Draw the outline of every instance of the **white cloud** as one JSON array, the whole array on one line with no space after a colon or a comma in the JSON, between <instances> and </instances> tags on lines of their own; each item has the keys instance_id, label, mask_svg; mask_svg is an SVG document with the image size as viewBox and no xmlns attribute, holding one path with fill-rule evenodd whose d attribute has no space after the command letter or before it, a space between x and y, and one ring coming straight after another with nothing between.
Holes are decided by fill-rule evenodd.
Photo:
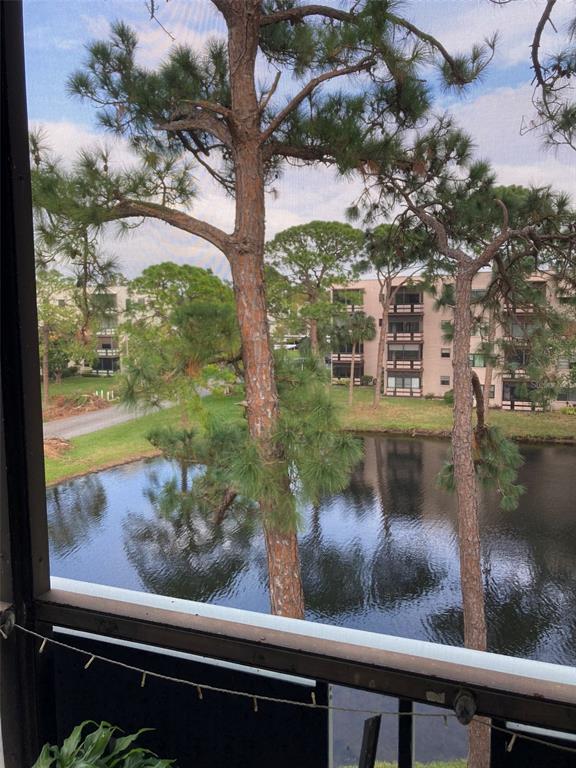
<instances>
[{"instance_id":1,"label":"white cloud","mask_svg":"<svg viewBox=\"0 0 576 768\"><path fill-rule=\"evenodd\" d=\"M561 148L556 155L543 149L541 133L536 130L521 134L522 120L528 121L532 118L534 111L531 101L532 90L530 84L517 88L500 88L478 97L472 101L452 108L457 121L475 140L478 156L490 160L494 166L502 183L533 184L549 184L572 194L576 193L576 153L569 149Z\"/></svg>"},{"instance_id":2,"label":"white cloud","mask_svg":"<svg viewBox=\"0 0 576 768\"><path fill-rule=\"evenodd\" d=\"M540 0L523 0L502 5L485 0L425 0L410 6L414 17L422 28L438 37L450 52L464 52L494 33L499 32L499 40L494 66L505 66L525 62L529 64L530 46L536 25L544 7ZM572 0L559 0L552 15L559 34L550 26L546 27L542 38L543 50L556 49L564 38L565 26L575 12Z\"/></svg>"}]
</instances>

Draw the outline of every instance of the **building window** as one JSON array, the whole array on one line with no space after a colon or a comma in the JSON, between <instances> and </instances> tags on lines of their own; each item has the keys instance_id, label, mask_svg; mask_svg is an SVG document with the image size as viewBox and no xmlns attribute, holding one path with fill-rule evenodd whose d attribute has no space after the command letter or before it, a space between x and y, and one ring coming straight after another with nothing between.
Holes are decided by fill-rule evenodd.
<instances>
[{"instance_id":1,"label":"building window","mask_svg":"<svg viewBox=\"0 0 576 768\"><path fill-rule=\"evenodd\" d=\"M333 354L340 355L352 355L352 343L343 343L336 348L333 352ZM355 355L362 355L364 351L364 347L363 343L356 344Z\"/></svg>"},{"instance_id":2,"label":"building window","mask_svg":"<svg viewBox=\"0 0 576 768\"><path fill-rule=\"evenodd\" d=\"M451 352L450 348L441 348L441 358L450 358Z\"/></svg>"},{"instance_id":3,"label":"building window","mask_svg":"<svg viewBox=\"0 0 576 768\"><path fill-rule=\"evenodd\" d=\"M440 379L440 385L445 386L449 386L450 384L450 377L448 376L441 376Z\"/></svg>"},{"instance_id":4,"label":"building window","mask_svg":"<svg viewBox=\"0 0 576 768\"><path fill-rule=\"evenodd\" d=\"M388 355L387 359L390 361L421 361L420 345L416 344L388 344Z\"/></svg>"},{"instance_id":5,"label":"building window","mask_svg":"<svg viewBox=\"0 0 576 768\"><path fill-rule=\"evenodd\" d=\"M473 303L477 303L481 301L484 297L486 293L486 289L472 289L471 292L471 302Z\"/></svg>"},{"instance_id":6,"label":"building window","mask_svg":"<svg viewBox=\"0 0 576 768\"><path fill-rule=\"evenodd\" d=\"M413 290L406 289L402 289L398 291L393 302L397 305L407 305L422 304L422 294Z\"/></svg>"},{"instance_id":7,"label":"building window","mask_svg":"<svg viewBox=\"0 0 576 768\"><path fill-rule=\"evenodd\" d=\"M345 378L350 378L351 363L333 363L332 374L333 378L338 378L336 379Z\"/></svg>"},{"instance_id":8,"label":"building window","mask_svg":"<svg viewBox=\"0 0 576 768\"><path fill-rule=\"evenodd\" d=\"M421 333L422 331L421 325L419 320L411 320L400 318L390 318L388 324L388 333Z\"/></svg>"},{"instance_id":9,"label":"building window","mask_svg":"<svg viewBox=\"0 0 576 768\"><path fill-rule=\"evenodd\" d=\"M485 355L478 353L471 353L469 356L469 361L471 366L475 368L482 368L486 367L486 362Z\"/></svg>"},{"instance_id":10,"label":"building window","mask_svg":"<svg viewBox=\"0 0 576 768\"><path fill-rule=\"evenodd\" d=\"M490 387L489 395L489 399L493 399L495 396L495 386L493 383Z\"/></svg>"},{"instance_id":11,"label":"building window","mask_svg":"<svg viewBox=\"0 0 576 768\"><path fill-rule=\"evenodd\" d=\"M60 307L64 307L65 305L65 300L63 299L59 299L58 302L58 306Z\"/></svg>"},{"instance_id":12,"label":"building window","mask_svg":"<svg viewBox=\"0 0 576 768\"><path fill-rule=\"evenodd\" d=\"M571 388L569 389L567 388L560 391L557 395L557 400L565 402L576 402L576 388Z\"/></svg>"},{"instance_id":13,"label":"building window","mask_svg":"<svg viewBox=\"0 0 576 768\"><path fill-rule=\"evenodd\" d=\"M390 389L410 389L415 390L420 389L420 378L411 376L388 376L387 381L387 387Z\"/></svg>"}]
</instances>

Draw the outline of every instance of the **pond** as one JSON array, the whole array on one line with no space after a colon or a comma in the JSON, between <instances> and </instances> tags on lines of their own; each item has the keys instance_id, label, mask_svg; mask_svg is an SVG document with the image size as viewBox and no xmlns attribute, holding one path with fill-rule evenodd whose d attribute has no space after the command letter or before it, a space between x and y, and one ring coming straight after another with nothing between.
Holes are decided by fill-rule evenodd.
<instances>
[{"instance_id":1,"label":"pond","mask_svg":"<svg viewBox=\"0 0 576 768\"><path fill-rule=\"evenodd\" d=\"M345 491L302 511L299 534L307 615L311 620L407 637L460 645L462 636L455 498L437 488L434 480L446 457L447 444L440 440L378 437L365 437L364 459ZM265 551L257 514L232 508L221 521L187 507L178 491L182 480L178 465L160 458L133 463L66 482L47 490L53 575L259 611L268 611ZM576 450L571 446L524 446L520 481L527 489L516 512L500 512L494 492L482 492L481 527L490 647L491 651L571 665L576 664ZM354 761L350 718L337 733L335 756L338 763ZM439 749L431 757L455 756L463 750L461 737L447 732Z\"/></svg>"}]
</instances>

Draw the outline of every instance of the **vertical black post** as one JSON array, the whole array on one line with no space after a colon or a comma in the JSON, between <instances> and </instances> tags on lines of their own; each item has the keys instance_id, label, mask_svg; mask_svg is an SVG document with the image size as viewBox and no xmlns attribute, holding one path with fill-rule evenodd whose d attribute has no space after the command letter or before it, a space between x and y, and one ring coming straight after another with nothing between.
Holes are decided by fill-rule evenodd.
<instances>
[{"instance_id":1,"label":"vertical black post","mask_svg":"<svg viewBox=\"0 0 576 768\"><path fill-rule=\"evenodd\" d=\"M398 708L399 715L398 720L398 768L413 768L414 739L413 716L413 704L411 700L399 699Z\"/></svg>"},{"instance_id":2,"label":"vertical black post","mask_svg":"<svg viewBox=\"0 0 576 768\"><path fill-rule=\"evenodd\" d=\"M2 423L0 481L0 600L13 604L17 622L34 628L34 598L49 589L49 569L42 444L42 430L34 267L33 233L25 83L22 9L20 0L0 3L1 133L2 242L0 287L1 367L1 413ZM39 682L40 661L33 641L14 630L0 645L1 669L0 715L6 768L19 768L32 765L45 734L41 711L48 711L41 699L51 692Z\"/></svg>"},{"instance_id":3,"label":"vertical black post","mask_svg":"<svg viewBox=\"0 0 576 768\"><path fill-rule=\"evenodd\" d=\"M376 759L377 748L381 722L381 716L380 715L367 719L364 724L363 737L360 754L359 763L359 768L374 768Z\"/></svg>"}]
</instances>

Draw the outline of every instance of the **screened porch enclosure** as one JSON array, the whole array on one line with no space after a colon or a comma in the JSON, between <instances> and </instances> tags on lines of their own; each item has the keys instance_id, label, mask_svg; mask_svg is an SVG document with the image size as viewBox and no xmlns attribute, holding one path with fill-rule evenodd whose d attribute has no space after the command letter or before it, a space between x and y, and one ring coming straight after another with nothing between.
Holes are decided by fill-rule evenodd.
<instances>
[{"instance_id":1,"label":"screened porch enclosure","mask_svg":"<svg viewBox=\"0 0 576 768\"><path fill-rule=\"evenodd\" d=\"M330 685L390 697L373 711L353 707L361 722L379 715L390 724L383 737L392 740L399 768L413 767L419 734L445 728L445 718L462 729L475 717L492 717L492 766L574 765L576 745L576 670L559 666L384 635L51 577L44 477L34 264L21 2L0 4L2 84L2 170L1 332L2 336L0 474L0 723L5 768L30 768L45 743L59 743L81 719L109 720L128 731L150 726L147 745L184 766L332 767L333 720L339 709L331 703ZM388 378L387 385L416 394L420 378L402 373ZM359 753L362 768L374 765L374 731L366 730L366 748ZM409 312L418 312L419 293L401 296Z\"/></svg>"}]
</instances>

